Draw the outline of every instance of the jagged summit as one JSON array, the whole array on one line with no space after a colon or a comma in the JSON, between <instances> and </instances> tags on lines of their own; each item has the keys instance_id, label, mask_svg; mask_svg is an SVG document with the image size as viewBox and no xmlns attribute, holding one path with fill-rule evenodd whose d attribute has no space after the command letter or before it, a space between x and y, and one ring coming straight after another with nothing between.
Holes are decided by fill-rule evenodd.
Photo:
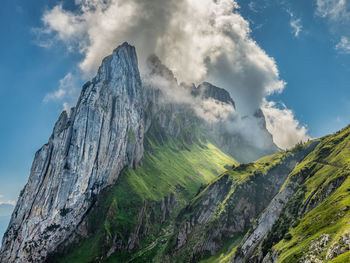
<instances>
[{"instance_id":1,"label":"jagged summit","mask_svg":"<svg viewBox=\"0 0 350 263\"><path fill-rule=\"evenodd\" d=\"M149 56L146 63L148 67L149 73L151 75L157 75L162 77L166 80L171 82L171 83L176 85L178 84L177 80L174 75L172 71L166 66L162 63L158 56L154 54L153 54Z\"/></svg>"},{"instance_id":2,"label":"jagged summit","mask_svg":"<svg viewBox=\"0 0 350 263\"><path fill-rule=\"evenodd\" d=\"M147 60L147 64L149 71L149 75L157 75L162 77L173 85L174 88L179 88L181 87L186 89L190 89L190 94L185 95L191 95L194 97L200 96L203 100L211 98L224 103L232 104L235 110L235 104L228 91L224 89L218 87L208 82L204 82L196 86L195 84L189 85L182 83L179 86L177 80L172 71L166 66L162 63L158 56L154 54L149 56Z\"/></svg>"},{"instance_id":3,"label":"jagged summit","mask_svg":"<svg viewBox=\"0 0 350 263\"><path fill-rule=\"evenodd\" d=\"M37 152L33 163L29 180L20 196L10 222L9 228L4 236L1 253L1 262L40 262L63 241L68 238L79 225L85 214L94 202L94 197L99 194L100 190L116 181L120 172L125 166L134 167L138 164L143 155L143 130L142 87L137 62L135 48L126 43L114 50L112 55L105 58L96 76L92 81L85 84L76 106L68 116L64 111L57 122L48 143Z\"/></svg>"},{"instance_id":4,"label":"jagged summit","mask_svg":"<svg viewBox=\"0 0 350 263\"><path fill-rule=\"evenodd\" d=\"M92 226L89 220L90 211L95 211L101 192L118 184L122 170L143 169L141 180L151 180L153 170L158 176L164 173L171 182L165 183L160 194L156 186L144 184L138 188L147 188L147 194L140 196L141 201L145 196L164 195L160 199L167 199L160 207L169 217L168 205L180 200L182 205L189 200L202 184L207 183L225 169L222 160L230 163L235 162L232 156L238 159L253 159L267 152L272 153L275 149L271 139L267 136L268 149L260 152L243 140L239 134L232 135L224 129L224 118L214 123L209 123L206 117L212 113L212 107L224 107L230 114L234 114L235 104L228 92L205 82L197 87L179 85L173 73L155 56L148 58L149 74L141 81L135 48L125 42L103 60L95 77L84 85L76 105L69 114L63 112L56 123L49 141L36 153L28 182L21 193L3 240L0 258L2 262L43 262L51 255L57 253L58 249L88 237ZM138 233L140 229L129 228L121 239L116 236L105 239L112 251L138 247L142 238ZM139 203L132 208L145 214L147 209ZM176 170L170 172L168 167L164 167L164 161ZM171 164L172 160L177 160L181 165ZM135 220L140 217L136 214L129 220ZM145 168L141 163L145 158ZM163 87L164 79L168 86ZM214 162L221 162L220 167ZM189 154L196 155L192 159ZM165 171L160 170L161 165Z\"/></svg>"},{"instance_id":5,"label":"jagged summit","mask_svg":"<svg viewBox=\"0 0 350 263\"><path fill-rule=\"evenodd\" d=\"M132 75L139 75L138 66L138 62L135 47L125 42L113 50L112 54L108 56L103 59L101 65L98 70L97 76L92 81L107 81L113 78L116 73L123 74L124 77L127 78ZM114 72L118 70L121 72Z\"/></svg>"},{"instance_id":6,"label":"jagged summit","mask_svg":"<svg viewBox=\"0 0 350 263\"><path fill-rule=\"evenodd\" d=\"M201 95L204 99L212 98L218 101L220 101L228 104L232 104L232 105L236 110L235 103L229 93L229 92L224 89L215 86L210 83L206 82L201 83L203 84L198 85L198 87L192 89L192 94L195 96Z\"/></svg>"}]
</instances>

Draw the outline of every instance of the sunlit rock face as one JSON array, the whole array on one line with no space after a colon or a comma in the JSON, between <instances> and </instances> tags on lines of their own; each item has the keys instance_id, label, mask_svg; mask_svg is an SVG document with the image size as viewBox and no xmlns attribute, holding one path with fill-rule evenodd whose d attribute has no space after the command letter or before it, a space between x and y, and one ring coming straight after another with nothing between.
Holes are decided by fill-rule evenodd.
<instances>
[{"instance_id":1,"label":"sunlit rock face","mask_svg":"<svg viewBox=\"0 0 350 263\"><path fill-rule=\"evenodd\" d=\"M77 234L84 236L85 217L94 205L101 190L116 183L123 167L136 168L142 161L144 149L144 136L151 128L164 130L167 136L171 136L183 142L183 148L198 140L210 140L221 149L240 161L251 161L266 154L276 152L277 148L273 143L272 138L266 129L264 116L250 116L260 121L266 147L259 149L233 129L238 123L234 101L227 91L206 82L197 86L193 85L179 84L173 73L155 56L151 56L147 62L148 72L143 75L141 80L135 48L125 42L103 60L96 77L84 85L76 106L69 113L63 112L56 123L49 141L36 153L29 180L21 193L3 241L0 258L1 262L43 262L58 249L74 241Z\"/></svg>"},{"instance_id":2,"label":"sunlit rock face","mask_svg":"<svg viewBox=\"0 0 350 263\"><path fill-rule=\"evenodd\" d=\"M48 143L37 152L33 163L29 180L21 194L11 219L10 225L3 239L1 262L40 262L64 240L70 236L94 202L94 197L99 194L100 190L116 181L121 170L125 167L135 167L140 161L143 155L143 125L142 88L135 48L125 43L104 59L95 78L84 85L76 107L72 109L70 114L63 112L56 124Z\"/></svg>"}]
</instances>

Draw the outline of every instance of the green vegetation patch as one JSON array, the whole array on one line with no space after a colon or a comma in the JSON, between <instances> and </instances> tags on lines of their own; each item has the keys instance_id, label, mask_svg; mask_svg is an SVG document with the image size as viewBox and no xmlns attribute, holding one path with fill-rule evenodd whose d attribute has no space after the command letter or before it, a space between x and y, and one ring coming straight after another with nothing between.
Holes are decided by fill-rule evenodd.
<instances>
[{"instance_id":1,"label":"green vegetation patch","mask_svg":"<svg viewBox=\"0 0 350 263\"><path fill-rule=\"evenodd\" d=\"M129 235L134 232L136 226L139 222L139 215L143 209L141 233L144 227L148 228L146 236L141 236L140 247L127 252L116 252L105 262L147 262L152 258L157 258L159 254L166 245L173 228L172 222L167 221L162 222L162 214L159 208L162 202L171 195L175 196L176 201L175 214L195 196L201 186L206 185L217 176L226 170L227 165L239 165L233 158L224 153L197 131L190 137L189 132L181 135L177 138L169 137L160 127L152 127L144 139L145 151L144 158L141 165L135 170L131 169L124 169L121 174L115 186L107 188L99 194L96 204L88 215L87 231L90 237L69 246L63 254L55 255L53 262L72 262L76 263L92 261L106 254L117 239L121 247L127 248ZM128 132L128 138L132 141L133 133L131 128ZM62 211L63 216L67 211Z\"/></svg>"},{"instance_id":2,"label":"green vegetation patch","mask_svg":"<svg viewBox=\"0 0 350 263\"><path fill-rule=\"evenodd\" d=\"M297 167L289 177L289 181L298 180L303 184L300 186L306 190L302 203L294 222L290 226L288 230L289 235L272 248L279 254L279 258L278 262L297 262L302 259L313 257L323 262L350 262L350 257L349 252L341 254L334 258L327 257L327 254L334 245L342 236L350 231L350 193L350 171L349 167L350 161L350 127L347 127L333 135L326 136L312 153L302 162Z\"/></svg>"}]
</instances>

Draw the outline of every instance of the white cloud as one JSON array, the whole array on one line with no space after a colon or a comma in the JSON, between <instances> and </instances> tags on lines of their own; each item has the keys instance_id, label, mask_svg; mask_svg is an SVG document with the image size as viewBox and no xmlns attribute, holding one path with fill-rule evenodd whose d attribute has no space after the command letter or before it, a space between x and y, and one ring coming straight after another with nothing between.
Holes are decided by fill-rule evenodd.
<instances>
[{"instance_id":1,"label":"white cloud","mask_svg":"<svg viewBox=\"0 0 350 263\"><path fill-rule=\"evenodd\" d=\"M340 38L340 42L336 43L335 49L341 54L350 54L350 45L349 41L350 33L350 0L316 0L316 15L317 15L323 18L328 22L331 32L335 38Z\"/></svg>"},{"instance_id":2,"label":"white cloud","mask_svg":"<svg viewBox=\"0 0 350 263\"><path fill-rule=\"evenodd\" d=\"M64 9L60 4L44 13L42 19L44 27L35 31L39 34L41 46L45 46L45 37L47 41L47 46L51 46L53 41L60 41L66 45L68 50L81 53L84 57L79 66L87 77L93 75L101 62L102 58L111 53L114 48L125 41L137 47L141 73L145 70L145 61L150 54L156 54L166 66L172 70L180 82L197 83L206 80L229 91L236 104L239 116L252 115L264 102L265 97L274 93L282 92L286 83L280 79L278 69L274 60L265 53L250 36L250 24L237 12L238 6L235 0L151 0L147 1L139 0L124 1L120 0L76 0L78 11L74 12ZM278 132L289 133L295 132L295 127L290 125L281 130L272 123L270 118L270 128L279 146L283 147L291 145L295 140L282 138L285 134L279 135ZM74 85L66 84L64 80L72 77L67 75L62 81L59 89L45 97L45 101L61 99L68 97L70 88L74 90ZM295 30L294 34L298 36L303 28L297 18L293 24ZM218 106L209 101L201 108L214 109L218 113ZM270 113L284 113L268 106L264 112ZM206 110L197 114L207 114L210 110ZM292 117L290 124L297 122ZM292 112L285 109L286 114ZM292 131L286 131L290 127Z\"/></svg>"},{"instance_id":3,"label":"white cloud","mask_svg":"<svg viewBox=\"0 0 350 263\"><path fill-rule=\"evenodd\" d=\"M7 204L14 206L16 205L16 201L12 200L7 200L9 201L0 201L0 205Z\"/></svg>"},{"instance_id":4,"label":"white cloud","mask_svg":"<svg viewBox=\"0 0 350 263\"><path fill-rule=\"evenodd\" d=\"M200 96L194 97L191 93L191 89L187 87L182 86L167 79L160 75L148 75L143 77L143 84L155 88L160 89L164 95L160 98L162 103L174 103L184 105L191 107L194 111L196 115L210 123L215 123L226 120L231 116L235 116L235 111L234 107L230 104L221 102L212 98L204 99Z\"/></svg>"},{"instance_id":5,"label":"white cloud","mask_svg":"<svg viewBox=\"0 0 350 263\"><path fill-rule=\"evenodd\" d=\"M338 52L344 54L350 54L350 41L347 37L343 36L342 35L340 42L335 46L337 47L335 47Z\"/></svg>"},{"instance_id":6,"label":"white cloud","mask_svg":"<svg viewBox=\"0 0 350 263\"><path fill-rule=\"evenodd\" d=\"M6 201L0 201L0 205L7 204L9 204L15 206L16 205L16 201L12 200L8 200ZM6 197L2 194L0 194L0 199L4 199Z\"/></svg>"},{"instance_id":7,"label":"white cloud","mask_svg":"<svg viewBox=\"0 0 350 263\"><path fill-rule=\"evenodd\" d=\"M256 4L256 2L252 1L250 1L248 5L249 8L252 12L257 13L258 11Z\"/></svg>"},{"instance_id":8,"label":"white cloud","mask_svg":"<svg viewBox=\"0 0 350 263\"><path fill-rule=\"evenodd\" d=\"M310 138L307 133L308 132L306 126L300 124L298 120L295 119L294 113L283 104L279 106L275 102L269 101L265 101L262 109L266 119L266 123L268 131L273 135L273 139L276 145L283 149L288 149L292 147L296 144L302 141L303 142L307 141Z\"/></svg>"},{"instance_id":9,"label":"white cloud","mask_svg":"<svg viewBox=\"0 0 350 263\"><path fill-rule=\"evenodd\" d=\"M78 85L78 78L71 73L67 73L66 76L59 81L59 85L58 89L53 92L46 94L43 100L44 103L47 103L51 101L58 101L62 102L63 100L63 107L68 113L70 108L75 101L78 96L80 91L80 87Z\"/></svg>"},{"instance_id":10,"label":"white cloud","mask_svg":"<svg viewBox=\"0 0 350 263\"><path fill-rule=\"evenodd\" d=\"M291 17L290 23L290 27L291 26L295 37L299 37L299 35L302 31L302 27L303 28L301 23L301 19L299 18Z\"/></svg>"},{"instance_id":11,"label":"white cloud","mask_svg":"<svg viewBox=\"0 0 350 263\"><path fill-rule=\"evenodd\" d=\"M350 19L349 14L349 3L347 3L347 0L317 0L316 3L316 14L324 18L328 18L333 21L347 20L348 21Z\"/></svg>"},{"instance_id":12,"label":"white cloud","mask_svg":"<svg viewBox=\"0 0 350 263\"><path fill-rule=\"evenodd\" d=\"M292 29L292 32L295 37L298 38L303 29L302 23L301 19L295 16L294 12L291 11L290 8L286 7L286 11L289 15L290 17L290 21L289 23ZM285 2L284 4L286 4Z\"/></svg>"},{"instance_id":13,"label":"white cloud","mask_svg":"<svg viewBox=\"0 0 350 263\"><path fill-rule=\"evenodd\" d=\"M60 4L45 13L42 18L45 27L41 29L42 35L46 35L49 42L54 38L66 44L68 50L80 52L84 57L79 66L88 75L95 72L103 57L109 54L119 44L126 41L136 46L142 71L143 63L150 54L155 53L175 74L178 79L188 83L209 80L215 84L229 90L237 102L239 111L252 112L256 110L265 96L275 92L282 92L285 83L279 79L279 74L275 61L264 52L250 37L249 23L237 12L237 3L232 0L172 0L168 1L156 0L145 1L139 0L124 1L120 0L101 1L97 0L76 1L80 12L74 13L64 9Z\"/></svg>"}]
</instances>

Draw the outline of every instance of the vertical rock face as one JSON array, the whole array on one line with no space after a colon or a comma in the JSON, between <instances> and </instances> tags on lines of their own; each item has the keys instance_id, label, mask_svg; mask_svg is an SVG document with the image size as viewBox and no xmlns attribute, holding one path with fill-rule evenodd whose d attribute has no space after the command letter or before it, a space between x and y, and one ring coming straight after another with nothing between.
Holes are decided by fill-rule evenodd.
<instances>
[{"instance_id":1,"label":"vertical rock face","mask_svg":"<svg viewBox=\"0 0 350 263\"><path fill-rule=\"evenodd\" d=\"M102 188L114 183L117 179L120 172L124 167L136 167L143 155L143 133L142 87L135 48L125 43L103 60L97 75L92 81L85 84L76 106L69 115L64 111L56 124L48 143L37 152L33 163L29 180L21 194L11 219L9 227L4 237L0 256L1 262L40 262L74 231L75 227L83 220L84 215L92 205L96 196Z\"/></svg>"},{"instance_id":2,"label":"vertical rock face","mask_svg":"<svg viewBox=\"0 0 350 263\"><path fill-rule=\"evenodd\" d=\"M96 77L84 85L76 106L69 114L63 112L56 123L49 141L36 153L28 183L21 193L7 231L4 235L0 257L0 262L42 262L61 245L71 242L94 204L97 196L101 190L116 182L122 169L126 167L136 167L143 156L143 136L152 126L164 129L168 135L178 138L185 147L204 134L222 149L238 159L244 159L239 157L245 155L245 159L253 159L263 155L253 146L248 145L241 135L229 132L224 121L235 119L235 104L227 91L206 83L196 86L179 85L172 72L155 56L151 56L148 62L149 74L143 80L144 84L142 87L135 48L125 43L103 60ZM266 131L267 152L271 153L277 150L268 131L263 127ZM213 123L207 120L207 115L219 120ZM265 119L255 116L265 123Z\"/></svg>"}]
</instances>

